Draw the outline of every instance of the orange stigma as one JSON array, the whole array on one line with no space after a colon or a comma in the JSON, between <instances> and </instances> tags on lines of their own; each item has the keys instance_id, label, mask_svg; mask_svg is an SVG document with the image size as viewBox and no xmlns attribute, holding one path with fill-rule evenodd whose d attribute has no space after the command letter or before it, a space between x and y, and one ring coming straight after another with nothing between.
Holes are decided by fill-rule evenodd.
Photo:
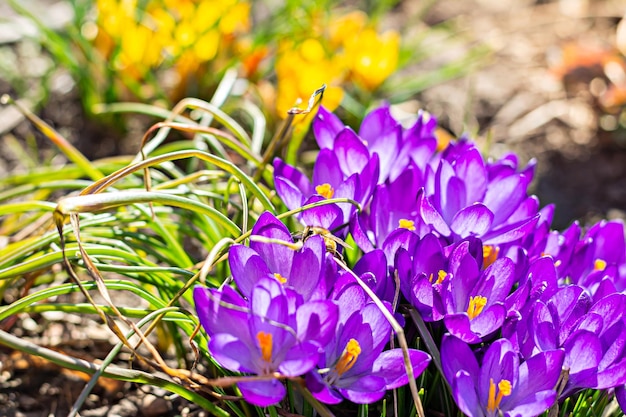
<instances>
[{"instance_id":1,"label":"orange stigma","mask_svg":"<svg viewBox=\"0 0 626 417\"><path fill-rule=\"evenodd\" d=\"M334 368L338 376L340 376L352 368L361 352L360 344L354 339L350 339L347 344L345 349L340 358L337 362Z\"/></svg>"},{"instance_id":2,"label":"orange stigma","mask_svg":"<svg viewBox=\"0 0 626 417\"><path fill-rule=\"evenodd\" d=\"M467 313L470 320L472 320L479 315L487 304L487 298L482 296L476 296L474 297L470 297L469 308L468 306Z\"/></svg>"},{"instance_id":3,"label":"orange stigma","mask_svg":"<svg viewBox=\"0 0 626 417\"><path fill-rule=\"evenodd\" d=\"M415 226L414 221L405 219L400 219L399 222L399 228L403 228L412 231L416 230Z\"/></svg>"},{"instance_id":4,"label":"orange stigma","mask_svg":"<svg viewBox=\"0 0 626 417\"><path fill-rule=\"evenodd\" d=\"M483 269L485 269L495 262L498 256L500 248L492 245L484 245L483 248Z\"/></svg>"},{"instance_id":5,"label":"orange stigma","mask_svg":"<svg viewBox=\"0 0 626 417\"><path fill-rule=\"evenodd\" d=\"M334 194L334 190L330 184L326 183L325 183L315 187L315 191L322 196L327 199L329 199L333 198Z\"/></svg>"},{"instance_id":6,"label":"orange stigma","mask_svg":"<svg viewBox=\"0 0 626 417\"><path fill-rule=\"evenodd\" d=\"M503 398L510 395L512 391L512 387L510 381L506 380L502 380L498 383L497 388L497 396L496 393L496 385L492 379L490 379L490 383L488 397L487 411L490 413L494 413L498 409Z\"/></svg>"},{"instance_id":7,"label":"orange stigma","mask_svg":"<svg viewBox=\"0 0 626 417\"><path fill-rule=\"evenodd\" d=\"M271 333L266 333L262 331L259 331L256 336L262 353L262 358L265 362L269 363L271 362L273 346L272 337Z\"/></svg>"}]
</instances>

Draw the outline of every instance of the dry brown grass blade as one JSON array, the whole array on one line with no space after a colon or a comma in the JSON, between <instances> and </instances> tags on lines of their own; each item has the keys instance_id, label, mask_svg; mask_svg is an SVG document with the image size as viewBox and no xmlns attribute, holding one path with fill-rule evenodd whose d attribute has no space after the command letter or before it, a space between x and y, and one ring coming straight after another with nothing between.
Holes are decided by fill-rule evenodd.
<instances>
[{"instance_id":1,"label":"dry brown grass blade","mask_svg":"<svg viewBox=\"0 0 626 417\"><path fill-rule=\"evenodd\" d=\"M102 320L122 343L139 359L152 367L168 374L169 376L189 381L185 374L169 367L164 361L156 349L147 339L144 333L130 320L125 317L114 304L107 289L103 279L99 271L83 247L80 235L80 227L78 214L74 213L69 214L71 224L82 259L89 274L94 280L101 295L110 309L114 312L116 317L126 325L132 329L149 351L153 359L149 359L139 353L133 346L123 333L113 318L106 314L103 310L99 308L87 290L83 287L66 254L65 249L65 238L63 234L63 227L66 215L57 209L54 213L54 218L60 237L60 245L63 255L64 264L68 273L72 280L79 288L82 293L95 310Z\"/></svg>"}]
</instances>

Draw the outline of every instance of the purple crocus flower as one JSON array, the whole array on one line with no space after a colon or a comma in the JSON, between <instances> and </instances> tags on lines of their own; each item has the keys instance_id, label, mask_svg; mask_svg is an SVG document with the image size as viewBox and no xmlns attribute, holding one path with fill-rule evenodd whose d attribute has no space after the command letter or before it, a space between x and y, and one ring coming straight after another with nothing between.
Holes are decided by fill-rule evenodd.
<instances>
[{"instance_id":1,"label":"purple crocus flower","mask_svg":"<svg viewBox=\"0 0 626 417\"><path fill-rule=\"evenodd\" d=\"M452 394L461 411L469 417L494 417L502 415L506 417L530 417L539 415L550 407L556 400L555 387L559 377L563 360L563 350L554 350L540 353L528 359L520 364L518 356L508 339L499 339L490 344L483 356L480 365L474 353L466 343L451 335L444 335L441 347L441 353L443 372L452 389Z\"/></svg>"},{"instance_id":2,"label":"purple crocus flower","mask_svg":"<svg viewBox=\"0 0 626 417\"><path fill-rule=\"evenodd\" d=\"M616 387L626 382L626 330L624 318L624 305L626 305L626 294L612 293L595 301L586 289L577 285L568 285L557 287L557 275L555 265L550 257L544 257L532 262L527 278L507 300L507 306L512 310L517 310L517 317L511 316L503 328L503 336L510 339L522 357L529 357L539 352L560 348L565 352L564 367L568 372L568 379L560 397L564 398L582 389L588 388L601 389Z\"/></svg>"},{"instance_id":3,"label":"purple crocus flower","mask_svg":"<svg viewBox=\"0 0 626 417\"><path fill-rule=\"evenodd\" d=\"M272 214L268 212L263 212L253 227L251 234L252 238L249 247L244 245L232 245L229 254L229 264L233 278L239 289L245 297L249 297L252 288L262 277L272 277L290 287L303 296L305 300L316 299L325 299L334 278L328 274L325 243L322 236L316 235L307 238L300 249L294 249L294 240L286 226ZM258 237L285 242L285 244L254 240Z\"/></svg>"},{"instance_id":4,"label":"purple crocus flower","mask_svg":"<svg viewBox=\"0 0 626 417\"><path fill-rule=\"evenodd\" d=\"M337 305L330 301L315 301L303 303L302 297L271 278L263 277L252 287L248 303L228 286L221 291L197 286L194 290L194 299L199 319L209 337L208 348L216 362L232 371L256 375L272 376L275 372L288 377L302 376L314 367L324 347L331 339L335 331L338 315ZM267 406L279 402L287 391L279 380L273 379L242 381L237 384L243 396L248 402L260 406Z\"/></svg>"},{"instance_id":5,"label":"purple crocus flower","mask_svg":"<svg viewBox=\"0 0 626 417\"><path fill-rule=\"evenodd\" d=\"M361 158L367 154L370 158L376 155L380 162L380 173L376 183L381 184L387 181L393 181L410 166L415 166L423 170L436 149L437 141L435 136L436 120L420 111L414 124L406 130L391 114L389 104L384 104L366 115L359 129L358 136L349 128L343 125L336 116L321 106L313 122L313 130L320 149L328 149L338 153L342 153L342 147L338 145L337 138L345 134L358 139L363 146L352 145L355 152ZM356 172L351 164L342 164L342 168L347 176Z\"/></svg>"},{"instance_id":6,"label":"purple crocus flower","mask_svg":"<svg viewBox=\"0 0 626 417\"><path fill-rule=\"evenodd\" d=\"M626 244L623 224L620 220L608 221L603 220L593 225L586 233L583 239L576 245L567 269L563 276L573 283L583 286L597 299L609 294L626 290Z\"/></svg>"},{"instance_id":7,"label":"purple crocus flower","mask_svg":"<svg viewBox=\"0 0 626 417\"><path fill-rule=\"evenodd\" d=\"M430 232L418 241L413 250L401 248L396 255L395 264L403 294L410 303L421 315L424 320L429 322L440 320L444 315L444 309L441 297L441 289L442 281L446 277L447 261L440 239Z\"/></svg>"},{"instance_id":8,"label":"purple crocus flower","mask_svg":"<svg viewBox=\"0 0 626 417\"><path fill-rule=\"evenodd\" d=\"M382 247L389 236L396 230L400 228L416 232L417 236L422 236L430 230L430 226L421 221L418 215L418 208L417 204L418 194L423 184L422 172L417 168L409 165L395 180L380 184L376 187L370 204L368 208L352 218L350 225L350 230L357 245L365 252Z\"/></svg>"},{"instance_id":9,"label":"purple crocus flower","mask_svg":"<svg viewBox=\"0 0 626 417\"><path fill-rule=\"evenodd\" d=\"M594 303L583 287L571 285L559 289L548 300L538 299L530 307L522 310L523 318L517 323L515 337L519 344L520 352L526 358L538 352L561 348L565 351L564 368L568 370L569 378L560 396L564 398L582 389L589 388L602 389L615 387L626 383L626 326L624 320L624 305L626 305L626 295L615 293L605 297ZM509 334L508 328L503 334Z\"/></svg>"},{"instance_id":10,"label":"purple crocus flower","mask_svg":"<svg viewBox=\"0 0 626 417\"><path fill-rule=\"evenodd\" d=\"M355 403L364 404L380 400L388 389L393 389L408 383L401 349L382 350L389 340L391 326L374 303L358 303L366 300L363 296L359 296L356 287L352 286L340 298L340 310L344 310L334 338L329 343L316 368L307 374L306 383L313 396L321 402L332 404L339 403L345 398ZM415 376L421 374L430 361L429 355L421 351L409 349L409 356ZM345 312L346 309L352 312L348 316ZM348 300L351 304L343 303Z\"/></svg>"},{"instance_id":11,"label":"purple crocus flower","mask_svg":"<svg viewBox=\"0 0 626 417\"><path fill-rule=\"evenodd\" d=\"M388 263L384 252L380 249L376 249L361 256L352 269L354 273L358 275L375 293L379 299L392 302L395 291L395 286L392 278L388 276Z\"/></svg>"},{"instance_id":12,"label":"purple crocus flower","mask_svg":"<svg viewBox=\"0 0 626 417\"><path fill-rule=\"evenodd\" d=\"M526 171L512 173L504 169L496 170L497 175L489 176L490 172L476 146L466 146L461 154L447 151L436 163L426 170L426 186L420 193L418 200L419 214L421 221L431 226L432 230L447 238L451 243L470 236L480 237L486 245L496 245L521 240L533 230L538 219L538 202L536 198L527 196L527 188L532 176Z\"/></svg>"},{"instance_id":13,"label":"purple crocus flower","mask_svg":"<svg viewBox=\"0 0 626 417\"><path fill-rule=\"evenodd\" d=\"M290 211L311 203L332 198L349 198L364 205L369 199L378 176L379 165L377 158L370 158L364 146L352 131L347 131L336 138L337 150L322 149L319 153L314 166L312 183L305 175L295 168L279 159L274 159L274 176L276 191ZM334 229L348 223L351 215L355 210L355 206L349 203L339 203L310 209L300 214L299 218L304 225ZM347 167L354 172L349 175L343 174Z\"/></svg>"},{"instance_id":14,"label":"purple crocus flower","mask_svg":"<svg viewBox=\"0 0 626 417\"><path fill-rule=\"evenodd\" d=\"M492 334L502 326L506 317L505 299L509 294L515 280L515 266L509 258L501 258L497 260L485 270L481 271L475 257L469 251L470 243L466 241L458 245L449 257L449 264L447 273L441 279L441 300L444 311L444 323L449 332L468 343L479 343L483 338ZM433 319L438 320L437 316L433 314Z\"/></svg>"}]
</instances>

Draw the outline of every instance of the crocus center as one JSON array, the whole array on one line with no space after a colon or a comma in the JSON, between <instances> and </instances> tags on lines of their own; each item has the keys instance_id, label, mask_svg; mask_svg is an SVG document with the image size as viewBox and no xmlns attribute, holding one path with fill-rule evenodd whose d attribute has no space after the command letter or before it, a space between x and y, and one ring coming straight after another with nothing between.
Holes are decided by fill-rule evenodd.
<instances>
[{"instance_id":1,"label":"crocus center","mask_svg":"<svg viewBox=\"0 0 626 417\"><path fill-rule=\"evenodd\" d=\"M467 312L470 320L472 320L480 314L484 308L487 303L487 298L482 296L474 296L470 298L469 306Z\"/></svg>"},{"instance_id":2,"label":"crocus center","mask_svg":"<svg viewBox=\"0 0 626 417\"><path fill-rule=\"evenodd\" d=\"M327 199L331 199L334 195L334 191L335 191L330 184L326 183L325 183L315 187L316 192L320 195Z\"/></svg>"},{"instance_id":3,"label":"crocus center","mask_svg":"<svg viewBox=\"0 0 626 417\"><path fill-rule=\"evenodd\" d=\"M496 385L492 379L490 379L489 393L488 398L487 411L490 413L494 413L498 409L503 398L510 395L512 391L512 387L510 381L506 380L500 380L496 388Z\"/></svg>"},{"instance_id":4,"label":"crocus center","mask_svg":"<svg viewBox=\"0 0 626 417\"><path fill-rule=\"evenodd\" d=\"M605 260L601 259L596 259L594 262L594 271L602 271L606 269L607 263Z\"/></svg>"},{"instance_id":5,"label":"crocus center","mask_svg":"<svg viewBox=\"0 0 626 417\"><path fill-rule=\"evenodd\" d=\"M437 276L437 280L433 283L433 279L434 277L432 273L430 274L429 279L430 282L434 284L441 284L447 275L448 275L446 271L442 270L439 270Z\"/></svg>"},{"instance_id":6,"label":"crocus center","mask_svg":"<svg viewBox=\"0 0 626 417\"><path fill-rule=\"evenodd\" d=\"M274 277L282 284L286 283L287 279L288 278L283 277L280 273L273 273Z\"/></svg>"},{"instance_id":7,"label":"crocus center","mask_svg":"<svg viewBox=\"0 0 626 417\"><path fill-rule=\"evenodd\" d=\"M271 361L273 344L272 341L272 334L261 331L259 331L256 336L262 353L262 358L265 362L270 363Z\"/></svg>"},{"instance_id":8,"label":"crocus center","mask_svg":"<svg viewBox=\"0 0 626 417\"><path fill-rule=\"evenodd\" d=\"M360 344L354 339L350 339L347 344L341 356L337 362L334 368L338 376L340 376L352 368L361 352Z\"/></svg>"},{"instance_id":9,"label":"crocus center","mask_svg":"<svg viewBox=\"0 0 626 417\"><path fill-rule=\"evenodd\" d=\"M494 263L498 256L500 248L490 245L484 245L483 248L483 269L485 269Z\"/></svg>"},{"instance_id":10,"label":"crocus center","mask_svg":"<svg viewBox=\"0 0 626 417\"><path fill-rule=\"evenodd\" d=\"M405 219L400 219L399 222L399 228L403 228L412 231L416 230L415 226L414 221Z\"/></svg>"}]
</instances>

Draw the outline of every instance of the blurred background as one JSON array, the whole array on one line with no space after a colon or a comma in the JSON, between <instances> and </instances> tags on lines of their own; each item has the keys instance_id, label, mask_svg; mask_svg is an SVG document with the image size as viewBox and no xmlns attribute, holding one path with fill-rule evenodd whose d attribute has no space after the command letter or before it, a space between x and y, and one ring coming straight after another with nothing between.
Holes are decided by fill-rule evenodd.
<instances>
[{"instance_id":1,"label":"blurred background","mask_svg":"<svg viewBox=\"0 0 626 417\"><path fill-rule=\"evenodd\" d=\"M238 77L222 106L236 112L238 96L253 100L267 119L267 140L299 99L304 105L313 91L326 83L323 105L337 111L346 123L357 127L366 111L385 100L393 104L397 118L409 120L422 108L439 119L442 139L467 135L478 142L486 154L496 157L514 150L524 163L532 158L539 160L534 189L543 204L557 203L555 227L564 228L575 218L585 221L626 216L626 63L626 23L620 23L626 10L623 0L502 1L490 0L449 1L356 1L124 0L1 0L0 5L0 94L8 93L49 122L91 159L137 152L142 133L156 120L145 116L110 114L102 104L121 102L145 103L169 109L184 96L211 99L224 76ZM0 107L0 172L24 169L29 151L44 159L58 157L47 143L13 107ZM304 149L313 147L303 136Z\"/></svg>"}]
</instances>

